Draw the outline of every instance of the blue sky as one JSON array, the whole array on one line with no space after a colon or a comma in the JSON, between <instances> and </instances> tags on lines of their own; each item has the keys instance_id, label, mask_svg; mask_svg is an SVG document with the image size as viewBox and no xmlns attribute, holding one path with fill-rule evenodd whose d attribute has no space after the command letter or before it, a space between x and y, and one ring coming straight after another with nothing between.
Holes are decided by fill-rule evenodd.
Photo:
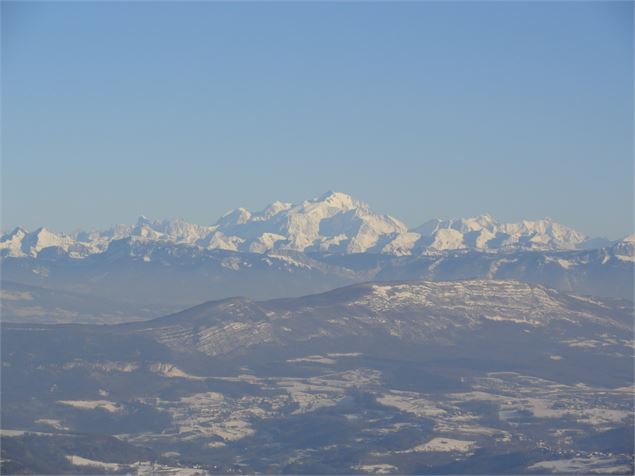
<instances>
[{"instance_id":1,"label":"blue sky","mask_svg":"<svg viewBox=\"0 0 635 476\"><path fill-rule=\"evenodd\" d=\"M488 212L505 221L548 216L590 234L615 238L633 232L633 7L631 2L345 3L77 3L2 3L2 227L44 225L60 231L134 221L139 213L154 218L178 216L199 223L212 223L227 209L242 206L256 210L275 200L298 201L332 190L345 191L414 227L432 217L465 216Z\"/></svg>"}]
</instances>

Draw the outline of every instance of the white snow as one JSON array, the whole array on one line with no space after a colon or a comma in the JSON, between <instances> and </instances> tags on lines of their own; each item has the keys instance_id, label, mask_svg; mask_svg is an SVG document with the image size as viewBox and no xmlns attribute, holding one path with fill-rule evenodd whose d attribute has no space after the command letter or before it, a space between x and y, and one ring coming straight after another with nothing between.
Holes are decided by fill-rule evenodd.
<instances>
[{"instance_id":1,"label":"white snow","mask_svg":"<svg viewBox=\"0 0 635 476\"><path fill-rule=\"evenodd\" d=\"M181 378L191 380L204 380L207 378L198 376L192 375L183 371L175 366L171 364L165 363L155 363L150 366L150 371L158 374L168 378Z\"/></svg>"},{"instance_id":2,"label":"white snow","mask_svg":"<svg viewBox=\"0 0 635 476\"><path fill-rule=\"evenodd\" d=\"M396 408L401 411L413 414L419 417L434 417L443 415L447 412L431 400L427 400L420 395L416 393L393 390L389 393L383 395L377 398L377 402L383 405Z\"/></svg>"},{"instance_id":3,"label":"white snow","mask_svg":"<svg viewBox=\"0 0 635 476\"><path fill-rule=\"evenodd\" d=\"M67 430L70 428L65 427L61 422L60 420L56 419L38 419L33 422L47 425L57 430Z\"/></svg>"},{"instance_id":4,"label":"white snow","mask_svg":"<svg viewBox=\"0 0 635 476\"><path fill-rule=\"evenodd\" d=\"M273 250L277 241L283 241L287 238L281 235L273 233L263 233L262 235L252 242L249 246L249 251L255 253L264 253L268 251Z\"/></svg>"},{"instance_id":5,"label":"white snow","mask_svg":"<svg viewBox=\"0 0 635 476\"><path fill-rule=\"evenodd\" d=\"M610 456L587 456L556 460L547 460L536 463L528 467L529 470L548 471L557 473L596 474L629 474L632 468L627 464L621 463L617 458Z\"/></svg>"},{"instance_id":6,"label":"white snow","mask_svg":"<svg viewBox=\"0 0 635 476\"><path fill-rule=\"evenodd\" d=\"M287 362L292 363L315 363L327 365L333 365L337 363L337 360L330 358L318 355L312 355L304 357L291 359L287 360Z\"/></svg>"},{"instance_id":7,"label":"white snow","mask_svg":"<svg viewBox=\"0 0 635 476\"><path fill-rule=\"evenodd\" d=\"M393 465L387 464L362 464L354 467L354 469L358 470L364 473L371 474L392 474L400 472L397 467Z\"/></svg>"},{"instance_id":8,"label":"white snow","mask_svg":"<svg viewBox=\"0 0 635 476\"><path fill-rule=\"evenodd\" d=\"M411 255L418 241L421 237L420 233L410 232L397 234L399 235L395 238L382 248L382 253L401 256Z\"/></svg>"},{"instance_id":9,"label":"white snow","mask_svg":"<svg viewBox=\"0 0 635 476\"><path fill-rule=\"evenodd\" d=\"M433 241L429 248L439 250L458 249L465 248L463 233L450 228L438 230L433 236Z\"/></svg>"},{"instance_id":10,"label":"white snow","mask_svg":"<svg viewBox=\"0 0 635 476\"><path fill-rule=\"evenodd\" d=\"M92 410L97 409L102 409L111 413L119 413L123 412L123 407L116 403L110 401L104 400L58 400L57 403L66 405L81 409L88 409Z\"/></svg>"},{"instance_id":11,"label":"white snow","mask_svg":"<svg viewBox=\"0 0 635 476\"><path fill-rule=\"evenodd\" d=\"M440 437L436 437L425 443L414 448L410 451L417 452L455 452L466 453L471 451L475 445L474 441L461 440L450 438Z\"/></svg>"},{"instance_id":12,"label":"white snow","mask_svg":"<svg viewBox=\"0 0 635 476\"><path fill-rule=\"evenodd\" d=\"M110 463L94 460L89 459L75 455L69 455L65 457L71 464L75 466L90 467L97 467L109 471L115 471L119 470L121 465L117 463Z\"/></svg>"}]
</instances>

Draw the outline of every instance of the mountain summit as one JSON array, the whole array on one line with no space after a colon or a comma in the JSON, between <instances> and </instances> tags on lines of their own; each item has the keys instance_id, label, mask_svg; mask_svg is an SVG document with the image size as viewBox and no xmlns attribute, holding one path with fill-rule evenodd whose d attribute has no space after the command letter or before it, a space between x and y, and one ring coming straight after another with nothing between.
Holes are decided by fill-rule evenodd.
<instances>
[{"instance_id":1,"label":"mountain summit","mask_svg":"<svg viewBox=\"0 0 635 476\"><path fill-rule=\"evenodd\" d=\"M238 250L257 252L266 252L274 249L304 251L323 251L345 253L374 252L381 251L381 247L392 240L398 235L407 231L407 227L395 218L373 212L369 209L368 205L346 194L338 192L329 192L317 198L294 205L280 202L275 202L259 212L253 214L243 209L233 210L222 217L216 224L217 230L227 236L234 236L239 238Z\"/></svg>"}]
</instances>

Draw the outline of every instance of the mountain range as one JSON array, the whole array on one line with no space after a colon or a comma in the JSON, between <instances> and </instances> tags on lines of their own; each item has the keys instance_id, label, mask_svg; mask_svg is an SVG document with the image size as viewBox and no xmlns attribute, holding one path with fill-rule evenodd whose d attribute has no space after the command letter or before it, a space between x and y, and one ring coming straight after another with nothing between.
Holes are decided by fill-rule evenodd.
<instances>
[{"instance_id":1,"label":"mountain range","mask_svg":"<svg viewBox=\"0 0 635 476\"><path fill-rule=\"evenodd\" d=\"M37 257L42 251L61 253L77 259L106 251L112 242L125 239L146 243L165 243L190 245L207 250L214 249L255 253L268 253L278 251L323 252L342 254L376 253L400 256L447 250L468 249L484 251L524 249L543 250L573 250L609 244L608 240L590 238L571 228L548 219L534 221L524 220L518 223L500 223L488 215L464 219L445 220L435 219L411 230L396 218L374 212L364 203L344 193L330 192L318 198L297 204L275 202L257 213L240 208L227 212L213 225L199 225L188 223L180 219L153 221L141 216L135 225L120 225L101 231L80 231L68 234L55 233L43 227L29 233L20 226L0 238L0 250L5 257Z\"/></svg>"},{"instance_id":2,"label":"mountain range","mask_svg":"<svg viewBox=\"0 0 635 476\"><path fill-rule=\"evenodd\" d=\"M374 280L393 281L416 279L437 280L470 279L513 279L536 283L576 294L633 299L635 248L635 235L616 242L588 238L574 230L546 219L509 224L499 223L489 216L452 220L433 220L412 230L394 218L371 211L366 205L342 193L332 193L295 205L277 202L255 214L243 209L232 210L210 226L193 225L180 220L151 221L143 217L133 226L120 225L104 231L57 234L42 228L29 233L19 228L1 237L2 292L1 309L4 320L40 322L116 322L151 318L208 300L234 296L265 299L321 292L340 286Z\"/></svg>"}]
</instances>

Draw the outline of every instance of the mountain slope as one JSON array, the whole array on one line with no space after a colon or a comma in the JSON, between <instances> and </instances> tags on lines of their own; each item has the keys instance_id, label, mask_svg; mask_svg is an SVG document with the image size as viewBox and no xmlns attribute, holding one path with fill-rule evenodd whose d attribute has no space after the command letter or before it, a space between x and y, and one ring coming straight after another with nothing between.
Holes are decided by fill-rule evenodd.
<instances>
[{"instance_id":1,"label":"mountain slope","mask_svg":"<svg viewBox=\"0 0 635 476\"><path fill-rule=\"evenodd\" d=\"M185 244L151 243L130 238L111 241L107 250L80 260L43 252L38 257L4 258L2 263L3 279L23 284L58 291L58 298L69 295L68 306L58 300L58 307L62 309L76 308L70 295L78 293L101 302L112 300L125 305L132 316L148 315L148 304L165 307L165 311L190 306L207 299L217 299L233 295L241 295L256 299L296 296L325 291L343 285L372 280L393 281L423 279L437 281L460 279L514 279L546 285L564 291L579 294L633 299L635 249L631 238L602 249L567 251L512 251L501 253L467 250L451 250L412 256L398 256L370 253L345 254L284 252L250 253L203 249ZM49 308L46 301L38 302L38 293L31 301L13 301L8 304L21 309L19 321L42 322L42 313L36 311ZM75 322L94 322L93 315L78 313ZM3 317L13 320L10 312Z\"/></svg>"},{"instance_id":2,"label":"mountain slope","mask_svg":"<svg viewBox=\"0 0 635 476\"><path fill-rule=\"evenodd\" d=\"M635 268L632 263L635 255L631 241L619 241L610 247L600 249L573 251L518 251L507 253L493 253L465 250L449 251L389 262L375 275L374 279L389 280L414 279L441 280L480 278L497 279L514 279L538 283L564 291L580 294L623 298L633 300L633 291Z\"/></svg>"},{"instance_id":3,"label":"mountain slope","mask_svg":"<svg viewBox=\"0 0 635 476\"><path fill-rule=\"evenodd\" d=\"M2 324L2 438L22 438L25 431L43 432L54 442L74 432L114 435L128 443L216 472L314 473L473 473L475 466L489 474L540 473L543 467L566 467L574 462L578 472L632 473L633 386L633 304L628 302L569 296L541 286L512 281L475 280L456 282L365 283L300 298L264 301L233 298L211 302L152 321L107 326ZM26 467L18 458L35 452L3 453L3 460ZM68 443L58 446L71 455L81 450ZM125 459L112 455L103 462L122 464Z\"/></svg>"},{"instance_id":4,"label":"mountain slope","mask_svg":"<svg viewBox=\"0 0 635 476\"><path fill-rule=\"evenodd\" d=\"M557 325L611 328L619 334L631 331L631 322L627 317L608 311L602 300L570 297L544 287L515 281L473 280L462 281L359 284L312 296L264 302L256 302L243 298L226 299L199 306L168 317L130 325L129 328L147 333L176 351L183 349L195 350L213 356L237 352L248 352L250 346L273 343L277 345L321 339L352 337L372 338L377 335L396 338L404 342L420 343L451 339L456 332L474 331L487 326L492 322L501 322L537 328L546 328Z\"/></svg>"}]
</instances>

